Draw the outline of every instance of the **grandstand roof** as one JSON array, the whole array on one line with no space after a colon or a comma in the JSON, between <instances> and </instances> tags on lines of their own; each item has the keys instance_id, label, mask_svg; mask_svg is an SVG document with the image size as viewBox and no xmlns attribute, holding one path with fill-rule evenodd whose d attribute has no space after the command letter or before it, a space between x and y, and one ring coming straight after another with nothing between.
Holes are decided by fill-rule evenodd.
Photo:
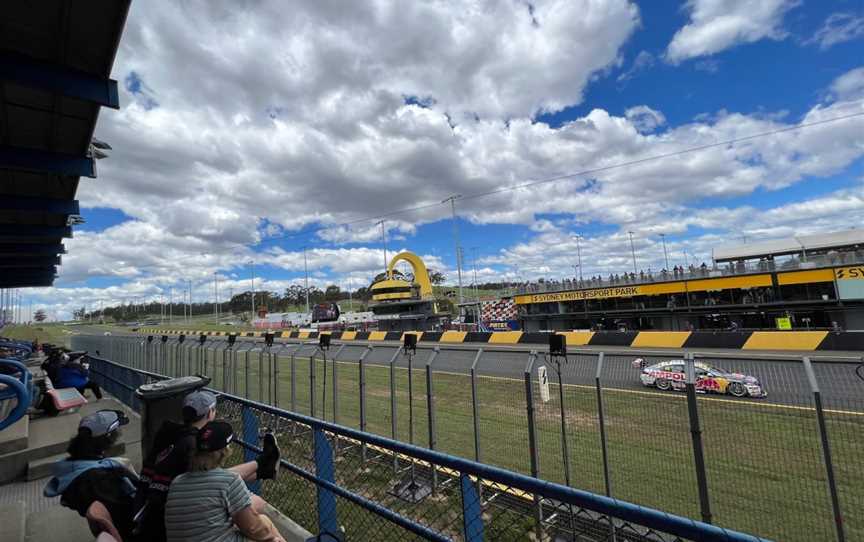
<instances>
[{"instance_id":1,"label":"grandstand roof","mask_svg":"<svg viewBox=\"0 0 864 542\"><path fill-rule=\"evenodd\" d=\"M96 168L91 141L101 106L119 108L117 82L109 78L131 0L97 0L82 2L71 0L45 0L37 2L3 2L0 6L0 270L0 287L51 286L65 249L61 241L72 236L70 216L79 215L79 206L75 198L80 176L96 177Z\"/></svg>"},{"instance_id":2,"label":"grandstand roof","mask_svg":"<svg viewBox=\"0 0 864 542\"><path fill-rule=\"evenodd\" d=\"M722 246L714 249L714 260L718 262L741 260L771 256L779 256L800 253L804 250L822 252L833 249L847 248L857 245L864 245L864 230L851 230L821 234L807 235L743 244Z\"/></svg>"}]
</instances>

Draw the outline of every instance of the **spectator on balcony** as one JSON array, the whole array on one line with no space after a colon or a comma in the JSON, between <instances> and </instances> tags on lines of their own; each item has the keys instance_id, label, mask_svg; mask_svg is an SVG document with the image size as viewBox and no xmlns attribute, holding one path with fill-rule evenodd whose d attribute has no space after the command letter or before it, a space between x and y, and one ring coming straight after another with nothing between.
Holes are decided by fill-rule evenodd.
<instances>
[{"instance_id":1,"label":"spectator on balcony","mask_svg":"<svg viewBox=\"0 0 864 542\"><path fill-rule=\"evenodd\" d=\"M190 393L184 399L182 409L183 425L168 421L159 428L154 438L154 443L143 462L141 477L143 487L142 498L144 511L141 515L139 531L145 540L159 542L166 540L164 515L165 505L170 487L174 479L189 470L190 460L196 449L196 439L199 431L216 417L217 398L213 393L201 390ZM228 470L238 475L245 481L272 479L276 478L280 453L274 437L271 433L265 433L263 450L256 460L233 466Z\"/></svg>"},{"instance_id":2,"label":"spectator on balcony","mask_svg":"<svg viewBox=\"0 0 864 542\"><path fill-rule=\"evenodd\" d=\"M264 513L266 502L249 491L238 473L222 468L234 436L233 429L228 422L216 420L207 423L197 434L195 452L190 459L188 472L177 477L170 486L165 509L165 522L168 542L218 542L232 540L249 540L272 542L285 542L272 522Z\"/></svg>"},{"instance_id":3,"label":"spectator on balcony","mask_svg":"<svg viewBox=\"0 0 864 542\"><path fill-rule=\"evenodd\" d=\"M76 511L87 520L92 534L103 540L124 540L132 538L136 490L138 478L128 461L121 459L105 459L108 452L117 442L121 427L130 421L122 411L110 410L100 410L82 418L76 434L69 442L66 459L56 462L52 467L52 477L42 492L46 498L61 496L60 504Z\"/></svg>"}]
</instances>

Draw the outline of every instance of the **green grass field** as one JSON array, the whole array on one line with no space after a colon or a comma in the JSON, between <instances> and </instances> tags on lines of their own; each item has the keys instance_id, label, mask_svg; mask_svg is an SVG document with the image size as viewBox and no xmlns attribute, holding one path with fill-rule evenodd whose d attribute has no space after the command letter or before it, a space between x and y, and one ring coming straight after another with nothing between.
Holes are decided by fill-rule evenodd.
<instances>
[{"instance_id":1,"label":"green grass field","mask_svg":"<svg viewBox=\"0 0 864 542\"><path fill-rule=\"evenodd\" d=\"M815 415L811 409L732 401L699 396L709 490L714 524L779 540L833 540L833 523ZM605 389L603 395L612 497L698 519L700 515L685 396L632 390ZM478 383L480 460L529 475L528 428L524 397L524 381L480 376ZM864 461L859 448L864 441L864 415L832 411L827 415L842 507L846 518L847 540L864 539L864 517L858 513L864 506ZM604 482L595 390L588 386L564 386L572 486L602 494ZM433 383L438 450L473 459L475 454L470 379L462 374L434 373ZM553 384L549 403L535 400L540 478L564 482L557 389ZM249 375L249 398L266 401L278 395L278 406L309 415L310 360L297 358L295 365L296 389L292 405L289 358L280 358L279 391L263 388L263 397L258 390L258 357L253 354ZM389 368L369 365L366 369L367 431L392 437ZM339 395L338 423L359 428L359 372L357 363L336 363ZM429 444L425 373L414 370L414 442L424 446ZM396 368L397 439L409 440L407 369ZM316 362L316 416L322 415L323 364ZM326 419L333 420L332 365L328 365ZM238 360L236 394L245 396L245 357ZM222 388L222 371L213 371L211 358L208 373L214 375L215 385Z\"/></svg>"},{"instance_id":2,"label":"green grass field","mask_svg":"<svg viewBox=\"0 0 864 542\"><path fill-rule=\"evenodd\" d=\"M74 326L67 326L57 323L40 323L42 324L8 326L0 331L0 336L16 339L32 341L37 340L41 343L48 343L62 345L69 347L71 337L76 331Z\"/></svg>"}]
</instances>

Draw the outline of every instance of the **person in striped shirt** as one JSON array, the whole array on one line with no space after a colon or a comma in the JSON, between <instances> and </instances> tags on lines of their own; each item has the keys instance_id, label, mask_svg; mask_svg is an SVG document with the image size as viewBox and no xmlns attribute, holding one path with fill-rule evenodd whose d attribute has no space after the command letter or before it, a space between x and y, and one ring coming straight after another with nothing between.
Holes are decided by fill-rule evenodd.
<instances>
[{"instance_id":1,"label":"person in striped shirt","mask_svg":"<svg viewBox=\"0 0 864 542\"><path fill-rule=\"evenodd\" d=\"M176 477L170 486L165 507L165 525L168 542L236 542L249 540L263 542L285 542L271 521L263 512L267 505L265 501L248 490L239 474L222 468L234 436L233 429L229 423L221 420L215 420L207 423L199 432L196 438L196 450L189 463L189 472Z\"/></svg>"}]
</instances>

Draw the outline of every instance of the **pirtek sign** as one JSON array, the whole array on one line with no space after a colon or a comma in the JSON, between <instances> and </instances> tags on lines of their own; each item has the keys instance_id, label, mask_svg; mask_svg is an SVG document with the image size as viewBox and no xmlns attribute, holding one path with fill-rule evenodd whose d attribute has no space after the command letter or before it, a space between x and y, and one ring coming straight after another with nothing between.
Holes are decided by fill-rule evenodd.
<instances>
[{"instance_id":1,"label":"pirtek sign","mask_svg":"<svg viewBox=\"0 0 864 542\"><path fill-rule=\"evenodd\" d=\"M624 287L615 287L563 292L522 295L516 296L515 301L518 304L571 301L577 300L634 296L643 294L641 286L626 286Z\"/></svg>"},{"instance_id":2,"label":"pirtek sign","mask_svg":"<svg viewBox=\"0 0 864 542\"><path fill-rule=\"evenodd\" d=\"M839 268L835 269L835 276L837 280L864 280L864 267L860 266L851 267Z\"/></svg>"}]
</instances>

